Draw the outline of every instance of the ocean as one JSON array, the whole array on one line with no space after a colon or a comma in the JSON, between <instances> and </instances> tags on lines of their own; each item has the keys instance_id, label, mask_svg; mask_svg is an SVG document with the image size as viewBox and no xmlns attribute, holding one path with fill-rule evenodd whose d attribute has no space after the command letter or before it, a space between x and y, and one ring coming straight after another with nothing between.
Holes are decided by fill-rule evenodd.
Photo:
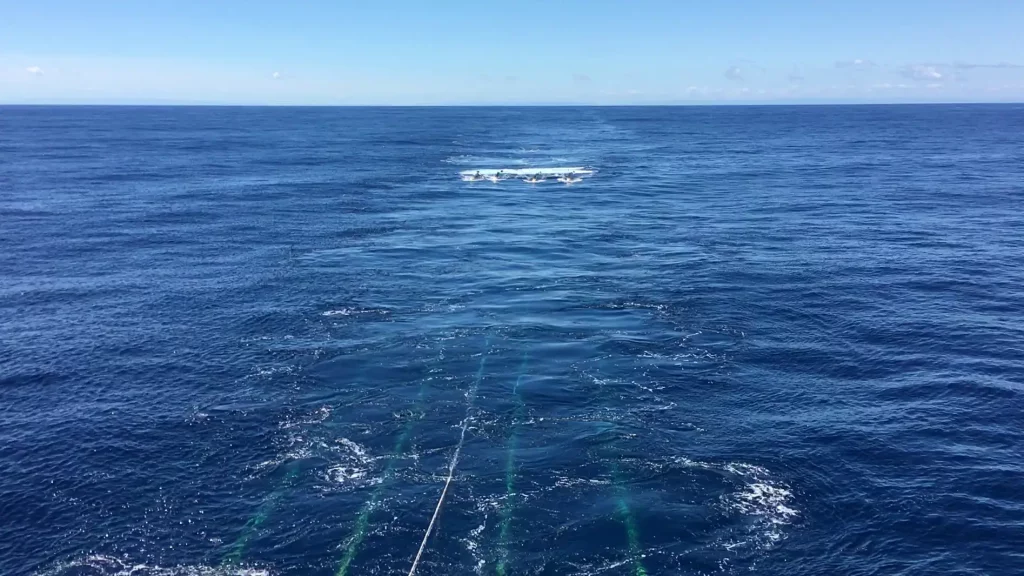
<instances>
[{"instance_id":1,"label":"ocean","mask_svg":"<svg viewBox=\"0 0 1024 576\"><path fill-rule=\"evenodd\" d=\"M1024 565L1024 105L918 105L903 106L502 108L0 107L0 574L11 576L407 575L434 518L415 575L1018 575ZM597 172L579 184L460 181L461 169L588 166Z\"/></svg>"}]
</instances>

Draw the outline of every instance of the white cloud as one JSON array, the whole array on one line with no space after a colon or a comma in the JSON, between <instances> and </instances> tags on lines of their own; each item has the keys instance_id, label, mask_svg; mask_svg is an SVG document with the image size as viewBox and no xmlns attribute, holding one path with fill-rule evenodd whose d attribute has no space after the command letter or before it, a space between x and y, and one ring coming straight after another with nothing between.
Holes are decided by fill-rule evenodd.
<instances>
[{"instance_id":1,"label":"white cloud","mask_svg":"<svg viewBox=\"0 0 1024 576\"><path fill-rule=\"evenodd\" d=\"M939 80L944 78L944 74L937 69L936 66L928 65L912 65L904 68L900 73L905 77L916 80Z\"/></svg>"},{"instance_id":2,"label":"white cloud","mask_svg":"<svg viewBox=\"0 0 1024 576\"><path fill-rule=\"evenodd\" d=\"M36 76L40 76L44 74L44 71L38 66L31 66L26 68L26 71L31 74Z\"/></svg>"},{"instance_id":3,"label":"white cloud","mask_svg":"<svg viewBox=\"0 0 1024 576\"><path fill-rule=\"evenodd\" d=\"M281 74L278 72L276 71L272 73L272 78L276 79L280 79L281 78Z\"/></svg>"},{"instance_id":4,"label":"white cloud","mask_svg":"<svg viewBox=\"0 0 1024 576\"><path fill-rule=\"evenodd\" d=\"M875 67L875 63L871 61L857 58L859 59L839 61L835 62L835 68L841 68L864 69Z\"/></svg>"},{"instance_id":5,"label":"white cloud","mask_svg":"<svg viewBox=\"0 0 1024 576\"><path fill-rule=\"evenodd\" d=\"M743 80L742 70L737 66L734 65L729 67L724 73L724 75L727 79L741 81L739 80Z\"/></svg>"}]
</instances>

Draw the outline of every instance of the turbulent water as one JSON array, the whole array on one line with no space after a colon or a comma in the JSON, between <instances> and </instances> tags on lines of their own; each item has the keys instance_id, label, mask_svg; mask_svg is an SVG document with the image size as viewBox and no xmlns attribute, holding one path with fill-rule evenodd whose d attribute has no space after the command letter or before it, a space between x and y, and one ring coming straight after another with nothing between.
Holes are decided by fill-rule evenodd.
<instances>
[{"instance_id":1,"label":"turbulent water","mask_svg":"<svg viewBox=\"0 0 1024 576\"><path fill-rule=\"evenodd\" d=\"M416 575L918 574L1021 574L1024 562L1024 106L821 107L467 109L0 108L0 573L13 576L407 575L454 462L452 481ZM589 166L598 172L580 184L460 181L460 169Z\"/></svg>"}]
</instances>

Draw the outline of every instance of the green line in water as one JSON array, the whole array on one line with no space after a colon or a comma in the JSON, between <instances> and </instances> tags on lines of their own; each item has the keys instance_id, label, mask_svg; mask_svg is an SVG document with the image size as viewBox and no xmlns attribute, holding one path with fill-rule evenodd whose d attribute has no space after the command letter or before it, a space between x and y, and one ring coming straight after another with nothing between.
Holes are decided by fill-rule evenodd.
<instances>
[{"instance_id":1,"label":"green line in water","mask_svg":"<svg viewBox=\"0 0 1024 576\"><path fill-rule=\"evenodd\" d=\"M284 498L288 489L291 488L300 471L300 463L297 459L288 464L285 475L280 486L269 495L243 527L239 536L231 546L228 553L222 558L221 566L237 565L241 562L250 541L261 526Z\"/></svg>"},{"instance_id":2,"label":"green line in water","mask_svg":"<svg viewBox=\"0 0 1024 576\"><path fill-rule=\"evenodd\" d=\"M633 564L635 576L647 576L647 571L643 565L639 531L636 522L629 505L629 496L625 486L622 482L617 461L613 468L613 473L616 491L617 503L617 510L625 526L629 551Z\"/></svg>"},{"instance_id":3,"label":"green line in water","mask_svg":"<svg viewBox=\"0 0 1024 576\"><path fill-rule=\"evenodd\" d=\"M376 507L393 472L394 464L398 457L404 453L407 441L413 431L415 419L410 419L396 443L394 455L385 470L383 479L363 506L357 519L350 538L335 573L336 576L346 576L351 563L355 558L366 535L369 526L371 514ZM485 349L476 378L476 387L482 379L487 354L486 350L490 340L486 340ZM425 380L421 386L416 405L417 409L421 406L427 386Z\"/></svg>"},{"instance_id":4,"label":"green line in water","mask_svg":"<svg viewBox=\"0 0 1024 576\"><path fill-rule=\"evenodd\" d=\"M235 565L240 563L248 544L285 495L287 490L298 475L300 466L298 461L292 461L288 466L281 487L270 494L259 507L256 512L243 527L240 535L231 546L229 551L222 560L221 565Z\"/></svg>"},{"instance_id":5,"label":"green line in water","mask_svg":"<svg viewBox=\"0 0 1024 576\"><path fill-rule=\"evenodd\" d=\"M385 469L383 479L374 490L361 509L351 536L336 571L336 576L345 576L350 564L354 559L362 542L365 538L369 523L371 513L378 504L384 488L393 473L395 463L399 457L404 454L407 442L414 427L415 417L410 417L397 440L393 451L393 455ZM417 399L415 412L419 411L426 388L426 379L420 389Z\"/></svg>"},{"instance_id":6,"label":"green line in water","mask_svg":"<svg viewBox=\"0 0 1024 576\"><path fill-rule=\"evenodd\" d=\"M517 445L516 424L521 418L525 409L525 405L518 391L520 385L526 373L527 359L527 354L524 352L520 373L514 385L513 392L517 404L513 418L513 422L507 444L506 481L506 499L501 511L501 519L499 537L499 554L495 569L498 576L507 576L508 543L512 516L515 473L516 469L515 458Z\"/></svg>"}]
</instances>

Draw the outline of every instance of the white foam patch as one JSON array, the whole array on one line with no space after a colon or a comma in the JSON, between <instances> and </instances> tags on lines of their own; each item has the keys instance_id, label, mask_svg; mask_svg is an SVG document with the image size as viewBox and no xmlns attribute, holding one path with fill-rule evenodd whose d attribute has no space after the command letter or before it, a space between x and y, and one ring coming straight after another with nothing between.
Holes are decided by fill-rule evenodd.
<instances>
[{"instance_id":1,"label":"white foam patch","mask_svg":"<svg viewBox=\"0 0 1024 576\"><path fill-rule=\"evenodd\" d=\"M529 160L521 158L517 159L501 156L455 155L442 160L442 163L456 165L465 165L470 166L479 165L502 164L513 164L524 165L529 163ZM501 153L499 150L495 152Z\"/></svg>"},{"instance_id":2,"label":"white foam patch","mask_svg":"<svg viewBox=\"0 0 1024 576\"><path fill-rule=\"evenodd\" d=\"M330 451L330 446L322 440L315 437L316 426L323 423L331 416L332 409L329 405L324 405L308 413L286 419L279 424L279 428L284 431L284 438L278 442L283 445L278 455L250 466L253 477L286 462L311 458L324 451Z\"/></svg>"},{"instance_id":3,"label":"white foam patch","mask_svg":"<svg viewBox=\"0 0 1024 576\"><path fill-rule=\"evenodd\" d=\"M477 512L481 513L485 518L491 513L499 513L509 495L502 494L479 498L475 503Z\"/></svg>"},{"instance_id":4,"label":"white foam patch","mask_svg":"<svg viewBox=\"0 0 1024 576\"><path fill-rule=\"evenodd\" d=\"M560 476L555 480L555 486L560 488L584 486L606 486L612 484L608 480L592 478L576 478Z\"/></svg>"},{"instance_id":5,"label":"white foam patch","mask_svg":"<svg viewBox=\"0 0 1024 576\"><path fill-rule=\"evenodd\" d=\"M252 376L262 378L268 378L278 374L293 374L297 370L295 366L270 365L272 366L254 366Z\"/></svg>"},{"instance_id":6,"label":"white foam patch","mask_svg":"<svg viewBox=\"0 0 1024 576\"><path fill-rule=\"evenodd\" d=\"M631 558L623 558L625 559L611 560L599 564L568 562L577 570L569 573L569 576L595 576L607 572L616 570L632 562Z\"/></svg>"},{"instance_id":7,"label":"white foam patch","mask_svg":"<svg viewBox=\"0 0 1024 576\"><path fill-rule=\"evenodd\" d=\"M760 482L756 482L747 486L746 490L736 495L733 501L736 509L747 514L763 516L772 524L788 524L791 518L797 516L798 512L788 505L793 494L787 489ZM773 540L778 540L781 534L771 534Z\"/></svg>"},{"instance_id":8,"label":"white foam patch","mask_svg":"<svg viewBox=\"0 0 1024 576\"><path fill-rule=\"evenodd\" d=\"M187 421L191 424L194 424L207 421L210 417L210 413L199 411L197 411L190 415Z\"/></svg>"},{"instance_id":9,"label":"white foam patch","mask_svg":"<svg viewBox=\"0 0 1024 576\"><path fill-rule=\"evenodd\" d=\"M288 419L281 423L280 427L287 430L306 426L319 424L325 421L330 415L332 410L330 406L324 405L310 413L296 419Z\"/></svg>"},{"instance_id":10,"label":"white foam patch","mask_svg":"<svg viewBox=\"0 0 1024 576\"><path fill-rule=\"evenodd\" d=\"M283 457L278 457L262 461L249 467L256 473L262 473L268 469L276 467L284 462L287 459Z\"/></svg>"},{"instance_id":11,"label":"white foam patch","mask_svg":"<svg viewBox=\"0 0 1024 576\"><path fill-rule=\"evenodd\" d=\"M346 448L362 460L368 460L369 458L364 447L353 441L347 438L341 438L336 442Z\"/></svg>"},{"instance_id":12,"label":"white foam patch","mask_svg":"<svg viewBox=\"0 0 1024 576\"><path fill-rule=\"evenodd\" d=\"M241 566L224 566L182 565L166 567L153 565L105 555L90 555L85 557L62 562L50 568L36 573L36 576L77 576L81 575L96 576L270 576L274 574L267 569Z\"/></svg>"},{"instance_id":13,"label":"white foam patch","mask_svg":"<svg viewBox=\"0 0 1024 576\"><path fill-rule=\"evenodd\" d=\"M628 309L647 309L662 312L666 311L669 308L664 304L639 302L631 301L626 301L628 302L610 303L600 307L613 310Z\"/></svg>"},{"instance_id":14,"label":"white foam patch","mask_svg":"<svg viewBox=\"0 0 1024 576\"><path fill-rule=\"evenodd\" d=\"M434 302L428 303L423 306L422 311L430 313L437 312L442 312L449 313L465 309L466 306L463 304L451 303L444 301ZM446 340L450 340L455 337L449 337L442 339Z\"/></svg>"},{"instance_id":15,"label":"white foam patch","mask_svg":"<svg viewBox=\"0 0 1024 576\"><path fill-rule=\"evenodd\" d=\"M368 475L376 458L370 455L363 446L347 438L341 438L336 440L334 445L325 447L338 461L329 466L324 473L326 480L336 488L340 486L349 487L356 485L376 484L383 481L381 477L368 479Z\"/></svg>"},{"instance_id":16,"label":"white foam patch","mask_svg":"<svg viewBox=\"0 0 1024 576\"><path fill-rule=\"evenodd\" d=\"M366 477L367 471L363 469L344 464L337 464L327 468L326 475L328 480L336 484L345 484L364 479Z\"/></svg>"},{"instance_id":17,"label":"white foam patch","mask_svg":"<svg viewBox=\"0 0 1024 576\"><path fill-rule=\"evenodd\" d=\"M715 363L722 362L726 359L721 355L717 355L707 350L696 350L692 352L673 354L665 354L646 350L638 356L641 358L653 360L652 364L680 366L689 365L706 365L709 363Z\"/></svg>"},{"instance_id":18,"label":"white foam patch","mask_svg":"<svg viewBox=\"0 0 1024 576\"><path fill-rule=\"evenodd\" d=\"M391 313L389 310L377 308L353 308L343 307L341 308L328 310L321 313L322 316L329 317L341 316L374 315L386 316Z\"/></svg>"},{"instance_id":19,"label":"white foam patch","mask_svg":"<svg viewBox=\"0 0 1024 576\"><path fill-rule=\"evenodd\" d=\"M325 405L299 418L286 420L279 426L287 432L285 453L282 459L290 459L294 460L310 458L315 454L315 448L324 447L323 442L308 439L310 428L322 423L330 417L332 407Z\"/></svg>"},{"instance_id":20,"label":"white foam patch","mask_svg":"<svg viewBox=\"0 0 1024 576\"><path fill-rule=\"evenodd\" d=\"M474 560L474 571L478 574L483 574L483 570L486 564L486 560L480 551L480 538L485 528L487 519L487 515L485 513L480 525L470 531L468 536L462 540L471 556Z\"/></svg>"},{"instance_id":21,"label":"white foam patch","mask_svg":"<svg viewBox=\"0 0 1024 576\"><path fill-rule=\"evenodd\" d=\"M691 467L724 472L737 478L743 485L738 491L730 492L722 497L722 504L725 509L750 517L754 520L752 527L753 533L746 538L723 542L724 547L728 549L750 546L761 548L768 548L786 536L785 527L793 522L799 514L793 503L793 495L790 489L780 482L772 480L769 470L759 466L736 462L717 464L692 460L684 457L675 459L676 463Z\"/></svg>"}]
</instances>

